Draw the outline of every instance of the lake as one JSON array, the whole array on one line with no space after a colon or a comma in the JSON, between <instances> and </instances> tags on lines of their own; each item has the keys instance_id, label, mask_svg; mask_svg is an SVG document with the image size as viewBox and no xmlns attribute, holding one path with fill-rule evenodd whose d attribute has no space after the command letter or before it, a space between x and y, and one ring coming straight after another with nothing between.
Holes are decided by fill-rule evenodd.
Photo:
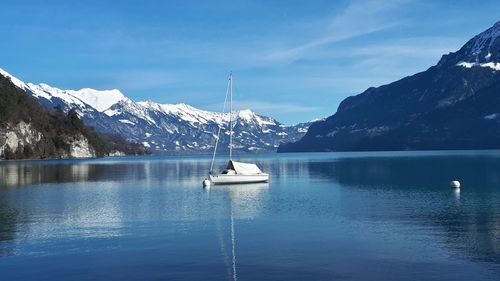
<instances>
[{"instance_id":1,"label":"lake","mask_svg":"<svg viewBox=\"0 0 500 281\"><path fill-rule=\"evenodd\" d=\"M201 184L210 166L210 157L197 156L181 157L132 157L78 160L0 162L0 280L327 280L500 280L500 151L438 151L434 152L374 152L245 155L234 158L255 162L270 175L270 183L227 186L214 186L205 190ZM462 182L461 192L456 192L448 186L453 178ZM215 165L222 168L226 161L221 157Z\"/></svg>"}]
</instances>

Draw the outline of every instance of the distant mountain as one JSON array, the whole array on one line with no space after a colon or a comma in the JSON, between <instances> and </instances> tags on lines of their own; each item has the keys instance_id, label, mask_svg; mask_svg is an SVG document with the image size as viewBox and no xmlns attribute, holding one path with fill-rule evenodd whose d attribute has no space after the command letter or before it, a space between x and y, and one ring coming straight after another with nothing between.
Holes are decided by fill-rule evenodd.
<instances>
[{"instance_id":1,"label":"distant mountain","mask_svg":"<svg viewBox=\"0 0 500 281\"><path fill-rule=\"evenodd\" d=\"M118 90L100 91L86 88L77 91L71 90L63 90L44 84L25 83L0 69L0 74L10 78L17 86L33 96L39 103L51 108L59 106L66 112L74 107L85 123L94 127L99 132L120 135L128 140L142 143L156 153L200 153L212 151L215 143L216 136L219 126L225 127L220 142L221 149L227 148L228 138L228 127L229 113L224 114L201 110L185 104L159 104L151 101L141 102L135 102L128 98ZM247 152L268 152L275 151L281 142L291 142L299 140L307 131L309 122L291 126L284 125L271 118L259 115L250 110L242 110L233 114L234 126L233 144L236 151Z\"/></svg>"},{"instance_id":2,"label":"distant mountain","mask_svg":"<svg viewBox=\"0 0 500 281\"><path fill-rule=\"evenodd\" d=\"M339 106L336 113L324 120L312 124L307 134L299 141L280 146L279 152L316 151L374 150L476 149L500 148L500 21L492 27L471 39L457 52L444 55L438 63L425 71L377 88L370 88L358 95L346 98Z\"/></svg>"}]
</instances>

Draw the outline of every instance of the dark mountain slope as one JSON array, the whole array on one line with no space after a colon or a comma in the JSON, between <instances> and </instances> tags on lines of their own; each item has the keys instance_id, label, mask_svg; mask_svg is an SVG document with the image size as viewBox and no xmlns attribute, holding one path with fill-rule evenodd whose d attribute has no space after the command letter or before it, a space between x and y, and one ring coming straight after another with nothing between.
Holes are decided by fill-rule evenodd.
<instances>
[{"instance_id":1,"label":"dark mountain slope","mask_svg":"<svg viewBox=\"0 0 500 281\"><path fill-rule=\"evenodd\" d=\"M24 91L18 88L7 78L0 76L0 158L9 159L36 158L56 158L85 156L74 151L78 150L89 157L105 155L105 145L93 129L84 125L74 110L65 114L60 110L51 111L41 106L30 96L26 95Z\"/></svg>"},{"instance_id":2,"label":"dark mountain slope","mask_svg":"<svg viewBox=\"0 0 500 281\"><path fill-rule=\"evenodd\" d=\"M387 150L463 149L477 149L500 148L500 22L491 28L476 36L468 42L457 52L443 56L439 63L425 71L377 88L370 88L359 95L346 98L340 105L336 113L323 121L317 122L311 125L308 132L300 141L281 145L278 152L303 151Z\"/></svg>"}]
</instances>

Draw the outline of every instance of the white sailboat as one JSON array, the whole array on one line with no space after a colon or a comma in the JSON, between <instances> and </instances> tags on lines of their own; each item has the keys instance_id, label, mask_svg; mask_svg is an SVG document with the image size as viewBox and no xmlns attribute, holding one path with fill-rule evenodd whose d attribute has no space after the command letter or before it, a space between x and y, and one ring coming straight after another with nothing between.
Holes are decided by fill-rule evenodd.
<instances>
[{"instance_id":1,"label":"white sailboat","mask_svg":"<svg viewBox=\"0 0 500 281\"><path fill-rule=\"evenodd\" d=\"M229 160L225 170L220 173L213 173L213 167L222 125L219 125L219 128L209 173L209 178L203 182L206 185L211 184L233 184L252 183L267 182L269 179L269 174L262 172L256 164L239 162L232 160L232 139L233 131L232 108L232 89L233 79L232 74L230 74L228 84L228 89L226 92L226 97L224 103L223 112L224 114L225 106L227 101L228 93L230 98L229 125L230 130L229 135Z\"/></svg>"}]
</instances>

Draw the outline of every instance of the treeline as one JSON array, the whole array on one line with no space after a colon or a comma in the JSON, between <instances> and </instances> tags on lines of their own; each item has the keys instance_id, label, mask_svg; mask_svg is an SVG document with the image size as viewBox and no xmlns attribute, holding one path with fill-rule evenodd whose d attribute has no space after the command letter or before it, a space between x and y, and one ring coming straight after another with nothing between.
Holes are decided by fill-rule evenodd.
<instances>
[{"instance_id":1,"label":"treeline","mask_svg":"<svg viewBox=\"0 0 500 281\"><path fill-rule=\"evenodd\" d=\"M151 151L146 148L141 143L128 141L122 137L118 135L112 134L100 134L100 137L103 139L107 153L112 153L118 151L125 153L127 155L144 155L151 154Z\"/></svg>"},{"instance_id":2,"label":"treeline","mask_svg":"<svg viewBox=\"0 0 500 281\"><path fill-rule=\"evenodd\" d=\"M34 159L59 158L69 154L71 142L83 136L87 139L89 144L94 150L97 157L101 157L106 155L111 152L120 151L130 154L143 154L147 153L146 149L140 144L130 143L117 136L102 136L97 133L93 127L86 126L79 117L75 109L72 109L66 113L59 107L52 110L41 105L33 98L17 87L7 78L0 75L0 130L4 130L10 126L14 126L22 121L30 125L35 130L41 133L42 138L32 145L24 145L20 146L14 151L7 146L0 158L9 159Z\"/></svg>"}]
</instances>

